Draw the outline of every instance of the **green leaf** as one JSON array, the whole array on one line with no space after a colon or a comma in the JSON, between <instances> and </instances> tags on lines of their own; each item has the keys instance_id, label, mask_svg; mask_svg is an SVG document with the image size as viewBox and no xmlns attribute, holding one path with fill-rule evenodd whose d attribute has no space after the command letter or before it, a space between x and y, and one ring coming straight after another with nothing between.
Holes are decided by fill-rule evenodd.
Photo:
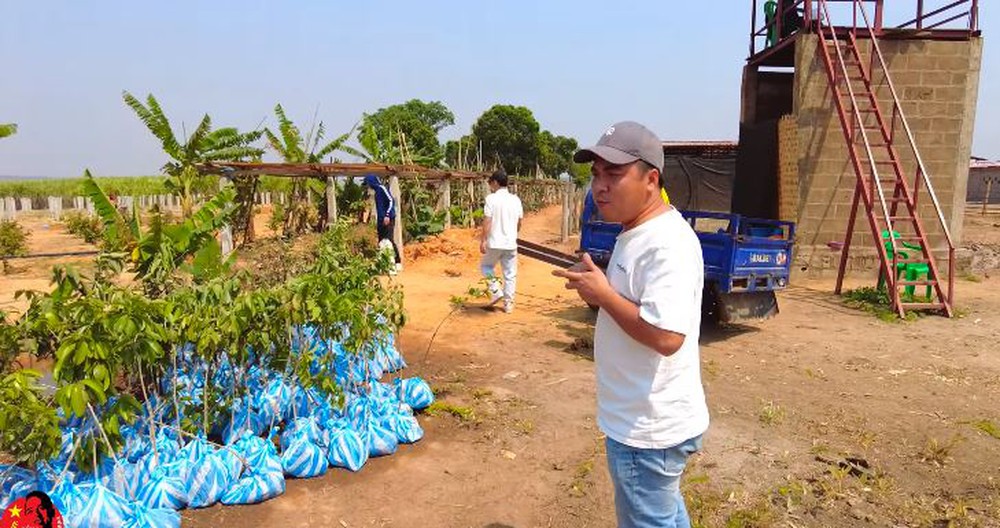
<instances>
[{"instance_id":1,"label":"green leaf","mask_svg":"<svg viewBox=\"0 0 1000 528\"><path fill-rule=\"evenodd\" d=\"M109 238L113 240L119 240L118 224L124 223L119 213L110 201L107 196L95 180L88 169L84 171L82 187L84 195L92 201L95 211L104 223L107 230Z\"/></svg>"},{"instance_id":2,"label":"green leaf","mask_svg":"<svg viewBox=\"0 0 1000 528\"><path fill-rule=\"evenodd\" d=\"M104 389L98 383L93 380L89 379L85 379L81 381L87 387L91 389L99 403L103 404L106 400Z\"/></svg>"},{"instance_id":3,"label":"green leaf","mask_svg":"<svg viewBox=\"0 0 1000 528\"><path fill-rule=\"evenodd\" d=\"M118 416L112 415L108 420L105 426L106 431L112 435L116 437L120 436L120 422Z\"/></svg>"},{"instance_id":4,"label":"green leaf","mask_svg":"<svg viewBox=\"0 0 1000 528\"><path fill-rule=\"evenodd\" d=\"M102 364L96 364L92 370L93 378L99 382L105 390L109 389L111 385L107 367Z\"/></svg>"},{"instance_id":5,"label":"green leaf","mask_svg":"<svg viewBox=\"0 0 1000 528\"><path fill-rule=\"evenodd\" d=\"M205 281L219 276L223 269L222 254L221 247L217 240L212 238L195 254L192 266L192 270L194 278L199 281Z\"/></svg>"},{"instance_id":6,"label":"green leaf","mask_svg":"<svg viewBox=\"0 0 1000 528\"><path fill-rule=\"evenodd\" d=\"M85 416L87 400L85 391L81 389L80 385L73 385L70 394L70 401L73 412L76 416L81 417Z\"/></svg>"}]
</instances>

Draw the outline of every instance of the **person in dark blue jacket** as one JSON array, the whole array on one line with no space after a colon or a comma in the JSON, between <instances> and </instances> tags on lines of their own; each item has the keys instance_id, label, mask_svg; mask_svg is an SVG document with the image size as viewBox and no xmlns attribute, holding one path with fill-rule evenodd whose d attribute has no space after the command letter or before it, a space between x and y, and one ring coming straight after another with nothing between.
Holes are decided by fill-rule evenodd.
<instances>
[{"instance_id":1,"label":"person in dark blue jacket","mask_svg":"<svg viewBox=\"0 0 1000 528\"><path fill-rule=\"evenodd\" d=\"M369 174L365 176L364 182L367 186L372 189L375 195L376 213L376 223L379 242L383 240L387 240L391 243L394 252L396 267L397 271L402 269L400 254L398 248L393 240L393 233L397 211L397 207L395 201L387 188L379 179L375 174Z\"/></svg>"}]
</instances>

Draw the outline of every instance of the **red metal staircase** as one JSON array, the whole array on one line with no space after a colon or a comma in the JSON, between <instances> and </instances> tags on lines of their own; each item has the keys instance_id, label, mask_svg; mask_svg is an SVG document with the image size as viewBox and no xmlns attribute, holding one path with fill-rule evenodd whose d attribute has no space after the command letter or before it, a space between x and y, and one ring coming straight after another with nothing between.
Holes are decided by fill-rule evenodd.
<instances>
[{"instance_id":1,"label":"red metal staircase","mask_svg":"<svg viewBox=\"0 0 1000 528\"><path fill-rule=\"evenodd\" d=\"M955 248L943 213L902 108L879 45L878 32L874 30L862 0L853 1L854 23L852 27L835 26L832 21L827 0L817 0L818 12L813 29L819 37L819 54L825 68L856 180L850 216L839 266L836 293L841 291L859 207L863 206L880 262L880 266L894 310L902 317L909 310L940 310L949 317L953 315ZM933 222L937 222L935 237L940 255L936 255L920 212L931 213L922 195L928 196L933 207ZM901 292L905 287L930 286L933 294L927 299L916 299ZM927 277L913 278L898 275L897 270L926 263ZM941 273L938 258L945 260L947 275ZM907 176L906 166L915 167L915 174Z\"/></svg>"}]
</instances>

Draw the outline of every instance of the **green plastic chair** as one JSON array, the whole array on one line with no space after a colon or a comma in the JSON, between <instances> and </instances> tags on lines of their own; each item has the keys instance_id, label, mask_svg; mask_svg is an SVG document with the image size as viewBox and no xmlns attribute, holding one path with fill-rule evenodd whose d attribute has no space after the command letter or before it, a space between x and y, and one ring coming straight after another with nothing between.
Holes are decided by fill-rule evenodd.
<instances>
[{"instance_id":1,"label":"green plastic chair","mask_svg":"<svg viewBox=\"0 0 1000 528\"><path fill-rule=\"evenodd\" d=\"M929 267L927 263L921 262L901 262L896 264L896 275L897 279L904 276L906 281L917 281L922 275L925 279L929 278ZM882 232L882 237L888 258L893 259L894 252L892 242L888 230ZM923 251L920 245L912 244L905 242L898 242L901 246L907 249L922 253ZM913 298L915 291L915 285L907 285L904 291L906 296ZM903 251L898 251L899 257L903 259L910 259L910 253ZM878 288L882 289L884 286L885 277L880 273ZM926 297L930 299L932 291L932 285L926 285ZM901 235L897 232L893 230L892 234L894 238L898 239Z\"/></svg>"},{"instance_id":2,"label":"green plastic chair","mask_svg":"<svg viewBox=\"0 0 1000 528\"><path fill-rule=\"evenodd\" d=\"M777 42L777 30L776 26L771 24L774 22L777 9L777 4L776 0L767 0L764 5L765 23L768 28L766 39L766 47L774 46Z\"/></svg>"}]
</instances>

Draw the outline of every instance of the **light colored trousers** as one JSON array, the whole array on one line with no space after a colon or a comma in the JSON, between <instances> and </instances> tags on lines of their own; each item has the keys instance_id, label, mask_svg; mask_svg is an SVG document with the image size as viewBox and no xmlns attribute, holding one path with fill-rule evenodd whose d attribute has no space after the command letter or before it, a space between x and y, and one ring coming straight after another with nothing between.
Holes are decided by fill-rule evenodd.
<instances>
[{"instance_id":1,"label":"light colored trousers","mask_svg":"<svg viewBox=\"0 0 1000 528\"><path fill-rule=\"evenodd\" d=\"M506 302L514 302L517 268L517 254L515 249L509 250L488 248L481 261L481 272L488 280L490 294L494 299L500 295L500 285L495 272L495 267L499 262L503 275L503 296Z\"/></svg>"}]
</instances>

